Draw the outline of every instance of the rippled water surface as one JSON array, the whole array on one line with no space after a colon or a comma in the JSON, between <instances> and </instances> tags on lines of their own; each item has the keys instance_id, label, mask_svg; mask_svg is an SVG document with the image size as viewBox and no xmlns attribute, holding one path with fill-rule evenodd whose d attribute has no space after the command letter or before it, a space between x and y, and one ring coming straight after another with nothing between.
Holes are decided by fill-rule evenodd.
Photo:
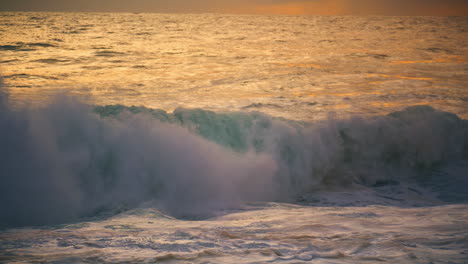
<instances>
[{"instance_id":1,"label":"rippled water surface","mask_svg":"<svg viewBox=\"0 0 468 264\"><path fill-rule=\"evenodd\" d=\"M1 47L1 69L11 93L19 100L35 98L39 101L62 88L82 96L92 96L87 99L96 104L144 105L149 107L170 110L180 107L199 107L215 110L257 110L279 116L301 120L322 117L331 110L344 114L365 114L386 113L415 104L428 104L467 117L466 103L467 35L468 21L466 17L351 17L315 16L241 16L208 14L192 15L96 13L2 13L0 19L2 34Z\"/></svg>"}]
</instances>

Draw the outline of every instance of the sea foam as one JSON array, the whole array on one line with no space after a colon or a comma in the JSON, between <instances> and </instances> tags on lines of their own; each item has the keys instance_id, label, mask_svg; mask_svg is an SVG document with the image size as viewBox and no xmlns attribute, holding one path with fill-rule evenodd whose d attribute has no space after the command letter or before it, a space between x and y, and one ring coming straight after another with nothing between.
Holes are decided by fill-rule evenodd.
<instances>
[{"instance_id":1,"label":"sea foam","mask_svg":"<svg viewBox=\"0 0 468 264\"><path fill-rule=\"evenodd\" d=\"M131 208L152 199L158 208L176 217L205 217L217 210L236 207L247 201L293 201L300 195L329 186L365 185L370 186L405 180L418 181L429 175L427 171L449 164L468 160L468 122L450 113L438 111L428 106L415 106L389 115L370 118L357 117L343 120L331 117L326 120L309 123L298 122L275 118L261 113L217 113L200 109L178 109L171 113L142 107L106 106L93 107L83 104L68 96L58 97L48 105L39 109L10 109L6 96L2 95L0 122L0 222L7 226L17 226L62 223L111 211L115 208Z\"/></svg>"}]
</instances>

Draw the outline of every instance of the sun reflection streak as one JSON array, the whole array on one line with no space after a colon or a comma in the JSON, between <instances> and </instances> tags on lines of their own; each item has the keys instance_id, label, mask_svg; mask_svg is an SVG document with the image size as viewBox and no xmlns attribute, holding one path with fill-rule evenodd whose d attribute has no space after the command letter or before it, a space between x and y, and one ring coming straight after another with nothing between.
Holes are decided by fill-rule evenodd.
<instances>
[{"instance_id":1,"label":"sun reflection streak","mask_svg":"<svg viewBox=\"0 0 468 264\"><path fill-rule=\"evenodd\" d=\"M391 61L390 64L408 64L427 63L449 63L454 62L461 63L466 62L459 56L451 56L453 57L443 58L438 58L427 60L401 60Z\"/></svg>"}]
</instances>

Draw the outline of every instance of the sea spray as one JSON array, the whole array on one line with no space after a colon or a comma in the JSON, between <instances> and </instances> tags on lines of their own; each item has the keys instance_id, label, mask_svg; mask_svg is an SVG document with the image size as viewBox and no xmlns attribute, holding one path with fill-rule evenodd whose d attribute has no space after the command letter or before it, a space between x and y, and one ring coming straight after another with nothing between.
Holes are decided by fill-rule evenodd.
<instances>
[{"instance_id":1,"label":"sea spray","mask_svg":"<svg viewBox=\"0 0 468 264\"><path fill-rule=\"evenodd\" d=\"M216 209L234 207L246 200L271 200L274 188L272 178L276 171L276 164L267 154L249 153L241 155L191 133L183 127L161 122L146 115L122 115L118 120L101 118L92 112L90 108L67 97L61 97L43 109L14 111L6 109L1 116L1 159L0 164L1 186L0 194L1 222L9 226L59 223L73 220L100 210L108 210L123 203L131 207L137 206L142 201L156 199L161 209L176 216L196 215L206 215Z\"/></svg>"},{"instance_id":2,"label":"sea spray","mask_svg":"<svg viewBox=\"0 0 468 264\"><path fill-rule=\"evenodd\" d=\"M68 222L121 208L131 208L151 199L160 210L177 217L207 217L217 210L241 206L245 201L292 201L301 195L328 186L364 185L369 186L401 181L416 181L432 169L466 159L468 127L467 122L452 114L439 111L427 106L416 106L385 116L339 120L334 118L313 123L304 123L275 118L259 113L217 113L200 109L178 109L172 113L140 107L104 106L95 108L81 103L68 96L62 96L40 109L9 109L6 102L2 103L0 148L0 222L8 226L38 225Z\"/></svg>"},{"instance_id":3,"label":"sea spray","mask_svg":"<svg viewBox=\"0 0 468 264\"><path fill-rule=\"evenodd\" d=\"M363 118L358 116L347 119L338 119L332 115L327 119L310 123L275 118L258 112L233 112L221 113L200 109L177 109L172 113L141 107L126 107L121 105L95 106L94 111L103 117L118 118L123 113L146 113L161 121L185 127L191 131L211 141L241 153L252 151L259 153L267 153L273 157L279 168L279 175L275 180L284 180L282 187L288 186L292 192L298 193L310 191L310 187L315 187L325 184L347 184L355 182L372 186L377 181L393 178L401 179L415 177L426 171L448 163L468 159L468 122L451 113L436 110L429 106L413 106L387 115Z\"/></svg>"}]
</instances>

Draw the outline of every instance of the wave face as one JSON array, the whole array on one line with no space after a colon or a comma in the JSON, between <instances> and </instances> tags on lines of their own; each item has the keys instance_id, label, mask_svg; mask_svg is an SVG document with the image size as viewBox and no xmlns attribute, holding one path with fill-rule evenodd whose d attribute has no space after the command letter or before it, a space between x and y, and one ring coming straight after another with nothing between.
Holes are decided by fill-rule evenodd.
<instances>
[{"instance_id":1,"label":"wave face","mask_svg":"<svg viewBox=\"0 0 468 264\"><path fill-rule=\"evenodd\" d=\"M416 106L385 116L339 120L335 118L313 123L304 123L275 118L259 113L217 113L200 109L177 109L172 113L141 107L125 107L120 105L93 107L82 104L69 97L60 97L44 108L33 110L15 110L8 108L4 94L0 104L0 223L7 226L39 225L60 223L97 215L114 210L123 210L137 206L144 201L153 200L160 209L176 217L207 215L216 210L236 207L247 201L288 201L300 195L328 186L360 184L371 186L393 181L420 181L429 175L429 170L468 160L468 123L453 114L439 111L427 106Z\"/></svg>"}]
</instances>

